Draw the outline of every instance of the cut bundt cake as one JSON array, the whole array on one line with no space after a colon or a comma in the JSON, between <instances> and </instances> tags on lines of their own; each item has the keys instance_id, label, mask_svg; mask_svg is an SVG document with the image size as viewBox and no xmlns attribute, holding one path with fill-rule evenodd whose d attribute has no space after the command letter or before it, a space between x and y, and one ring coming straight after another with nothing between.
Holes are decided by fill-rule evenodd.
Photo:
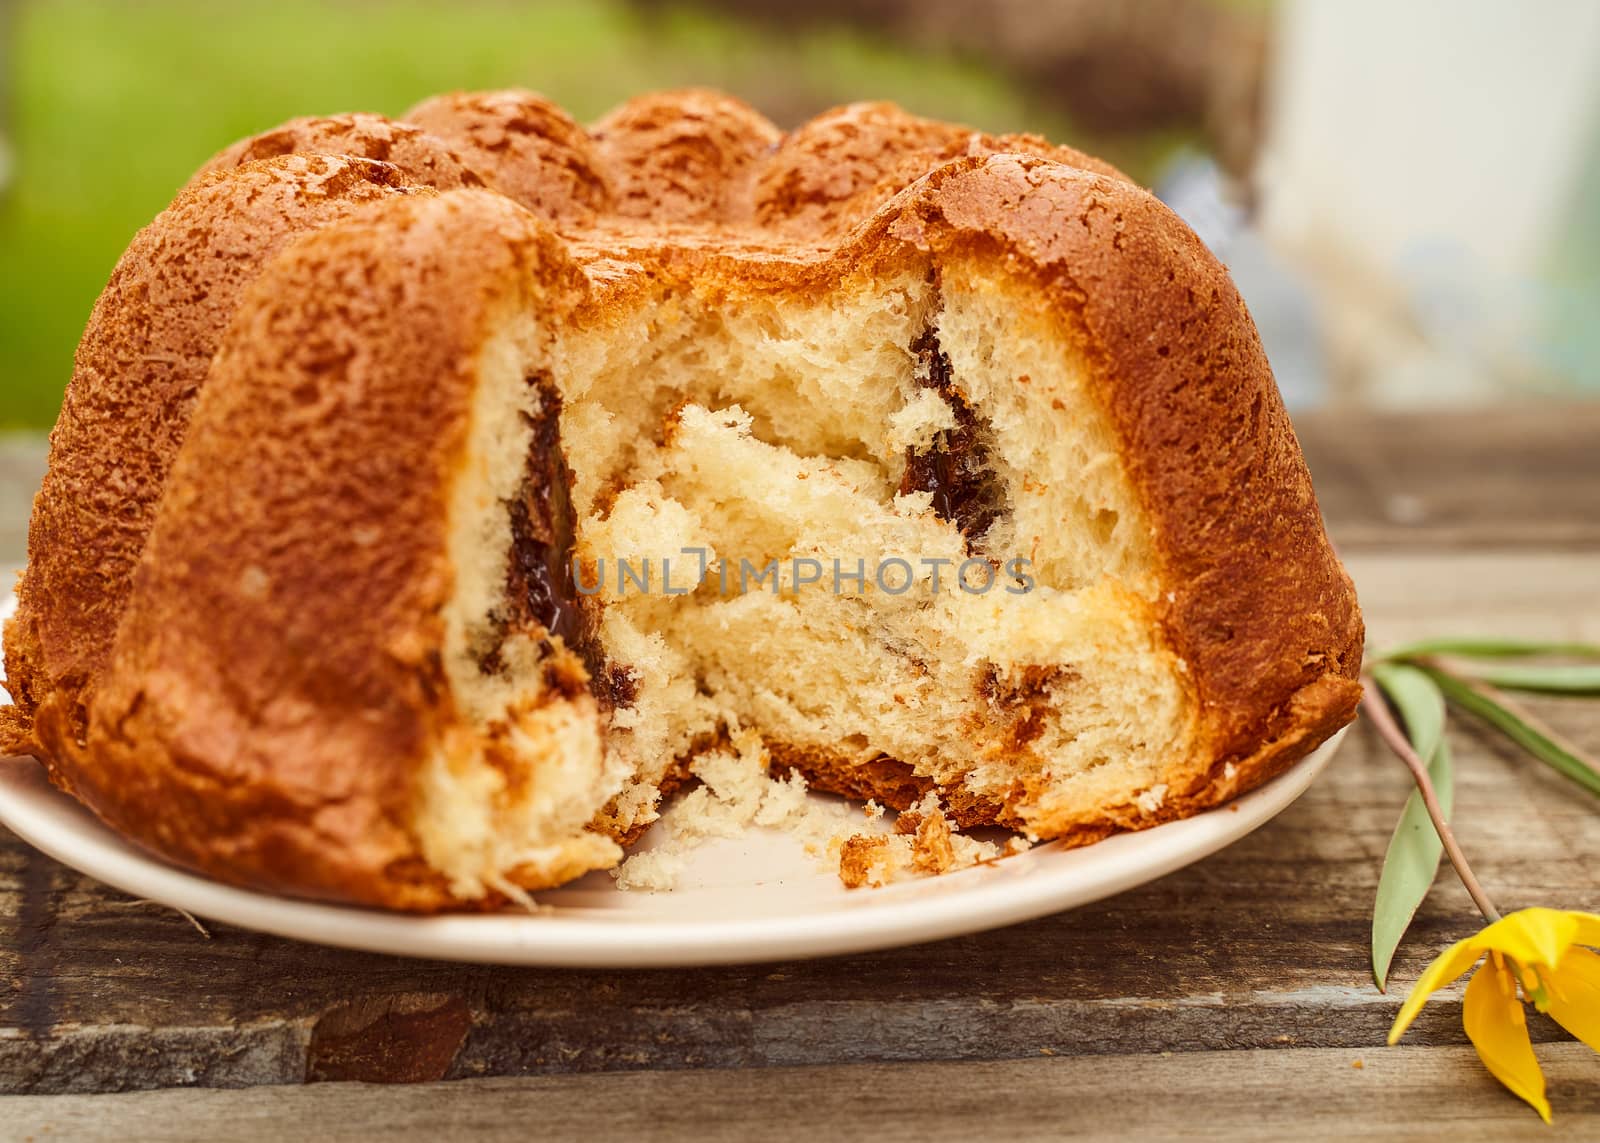
<instances>
[{"instance_id":1,"label":"cut bundt cake","mask_svg":"<svg viewBox=\"0 0 1600 1143\"><path fill-rule=\"evenodd\" d=\"M34 504L18 616L6 626L6 685L16 705L6 710L16 744L51 760L57 780L70 788L71 775L88 764L88 693L107 662L144 543L219 341L242 293L269 260L299 233L333 222L378 199L426 193L393 165L346 157L305 155L246 165L224 178L199 179L131 243L94 308L77 352L75 371L51 440L49 469Z\"/></svg>"},{"instance_id":2,"label":"cut bundt cake","mask_svg":"<svg viewBox=\"0 0 1600 1143\"><path fill-rule=\"evenodd\" d=\"M987 136L874 104L842 109L784 136L745 105L706 91L643 96L586 130L536 95L508 92L430 99L399 125L370 116L298 121L222 153L130 247L90 320L37 503L17 615L7 627L7 747L42 757L54 778L115 827L166 856L239 884L409 909L485 907L616 863L700 755L757 738L774 768L799 771L813 787L904 808L938 803L953 821L1079 844L1212 807L1282 771L1353 717L1363 627L1250 319L1226 273L1172 212L1106 164L1028 136Z\"/></svg>"}]
</instances>

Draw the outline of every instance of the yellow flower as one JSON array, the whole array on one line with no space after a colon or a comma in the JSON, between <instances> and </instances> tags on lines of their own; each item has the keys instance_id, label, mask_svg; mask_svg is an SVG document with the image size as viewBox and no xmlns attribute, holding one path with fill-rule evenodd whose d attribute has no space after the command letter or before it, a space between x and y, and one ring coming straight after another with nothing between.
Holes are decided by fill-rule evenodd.
<instances>
[{"instance_id":1,"label":"yellow flower","mask_svg":"<svg viewBox=\"0 0 1600 1143\"><path fill-rule=\"evenodd\" d=\"M1588 1047L1600 1052L1600 956L1580 946L1600 946L1600 915L1531 907L1508 915L1448 949L1427 968L1414 986L1389 1033L1388 1043L1396 1044L1431 994L1455 981L1482 957L1485 961L1468 983L1463 1001L1465 1029L1485 1066L1501 1083L1536 1109L1547 1123L1551 1120L1544 1079L1532 1049L1523 1004L1530 1000Z\"/></svg>"}]
</instances>

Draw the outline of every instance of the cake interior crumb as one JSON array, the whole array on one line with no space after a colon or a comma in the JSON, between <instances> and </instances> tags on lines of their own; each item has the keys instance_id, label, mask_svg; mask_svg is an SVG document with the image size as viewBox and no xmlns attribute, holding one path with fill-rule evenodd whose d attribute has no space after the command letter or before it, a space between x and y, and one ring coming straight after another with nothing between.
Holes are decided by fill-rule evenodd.
<instances>
[{"instance_id":1,"label":"cake interior crumb","mask_svg":"<svg viewBox=\"0 0 1600 1143\"><path fill-rule=\"evenodd\" d=\"M651 849L630 855L611 873L619 890L661 892L680 886L691 851L707 839L737 837L752 828L781 829L799 838L820 869L835 871L846 888L879 887L903 880L951 872L1025 851L1030 843L1013 836L1002 844L964 836L945 816L936 794L931 793L915 806L895 816L874 800L860 807L810 798L805 780L797 771L774 776L768 752L757 732L747 729L735 732L725 746L700 754L690 765L698 784L669 805L660 818L666 837ZM856 816L857 809L867 818L865 828Z\"/></svg>"}]
</instances>

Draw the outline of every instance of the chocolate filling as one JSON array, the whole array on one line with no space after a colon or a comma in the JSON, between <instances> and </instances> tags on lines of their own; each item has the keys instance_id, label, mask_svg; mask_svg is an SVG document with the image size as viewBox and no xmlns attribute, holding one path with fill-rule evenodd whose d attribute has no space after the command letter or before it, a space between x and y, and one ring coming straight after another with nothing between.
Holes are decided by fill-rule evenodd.
<instances>
[{"instance_id":1,"label":"chocolate filling","mask_svg":"<svg viewBox=\"0 0 1600 1143\"><path fill-rule=\"evenodd\" d=\"M902 494L919 491L932 492L932 507L940 517L955 524L971 546L982 539L1004 509L1005 497L1000 481L991 468L987 444L983 438L983 424L954 384L950 361L939 345L936 333L930 327L909 347L919 359L918 384L935 390L952 408L956 423L953 429L940 431L928 452L907 449L906 468L898 491Z\"/></svg>"},{"instance_id":2,"label":"chocolate filling","mask_svg":"<svg viewBox=\"0 0 1600 1143\"><path fill-rule=\"evenodd\" d=\"M560 446L559 424L560 396L546 378L535 377L528 380L540 390L539 411L529 418L533 432L524 478L517 498L509 504L513 543L507 578L507 596L514 620L540 624L553 636L558 635L575 651L589 641L588 623L572 582L570 563L575 534L569 490L570 478Z\"/></svg>"},{"instance_id":3,"label":"chocolate filling","mask_svg":"<svg viewBox=\"0 0 1600 1143\"><path fill-rule=\"evenodd\" d=\"M575 522L570 496L571 476L561 448L559 422L561 396L547 375L533 374L527 380L539 393L539 410L528 418L533 433L520 492L509 504L512 544L506 579L506 607L500 626L502 640L508 632L541 626L549 637L560 636L566 648L577 655L588 672L590 689L604 710L632 704L636 696L636 681L628 667L609 663L599 642L596 617L574 589L571 564L575 540ZM491 673L504 668L498 644L482 661L483 670Z\"/></svg>"}]
</instances>

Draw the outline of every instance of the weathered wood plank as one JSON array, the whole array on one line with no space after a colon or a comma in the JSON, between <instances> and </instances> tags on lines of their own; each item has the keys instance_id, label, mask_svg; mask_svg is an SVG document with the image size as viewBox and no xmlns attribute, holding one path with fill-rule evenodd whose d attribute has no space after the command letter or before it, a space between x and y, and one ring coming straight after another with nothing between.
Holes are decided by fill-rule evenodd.
<instances>
[{"instance_id":1,"label":"weathered wood plank","mask_svg":"<svg viewBox=\"0 0 1600 1143\"><path fill-rule=\"evenodd\" d=\"M1063 1056L968 1064L893 1064L678 1073L651 1072L427 1084L398 1088L346 1083L233 1091L168 1091L106 1096L17 1097L6 1102L11 1137L95 1140L278 1140L299 1129L329 1141L404 1138L523 1141L531 1137L690 1140L700 1143L867 1138L883 1143L955 1139L1041 1140L1111 1138L1249 1140L1449 1137L1461 1141L1593 1139L1600 1130L1600 1096L1594 1056L1578 1044L1561 1044L1540 1050L1556 1115L1551 1129L1489 1078L1470 1048L1316 1049L1075 1058Z\"/></svg>"},{"instance_id":2,"label":"weathered wood plank","mask_svg":"<svg viewBox=\"0 0 1600 1143\"><path fill-rule=\"evenodd\" d=\"M1367 973L1367 922L1381 855L1408 785L1403 770L1359 727L1329 774L1278 821L1207 862L1107 902L995 933L837 960L678 972L595 972L514 970L410 961L306 946L217 925L208 941L177 914L126 899L9 841L0 845L0 943L14 988L0 1009L0 1086L11 1091L98 1091L174 1085L229 1086L319 1078L410 1078L819 1065L842 1061L1021 1060L1045 1050L1081 1055L1313 1046L1368 1051L1381 1043L1398 1001L1375 993ZM1565 637L1600 637L1600 554L1488 553L1425 557L1360 555L1351 560L1377 643L1435 631L1512 628ZM1459 829L1485 880L1508 907L1539 903L1600 909L1600 868L1571 856L1600 852L1600 806L1463 719L1453 732L1460 762ZM1432 952L1475 927L1466 894L1446 875L1423 910L1394 970L1397 983L1408 982ZM1582 745L1600 750L1600 705L1543 699L1534 704ZM1463 1044L1457 991L1426 1012L1407 1043ZM1541 1041L1560 1034L1543 1020L1534 1027Z\"/></svg>"},{"instance_id":3,"label":"weathered wood plank","mask_svg":"<svg viewBox=\"0 0 1600 1143\"><path fill-rule=\"evenodd\" d=\"M1457 413L1438 411L1384 415L1363 411L1310 413L1297 418L1296 427L1331 531L1342 548L1456 548L1473 546L1600 547L1600 403L1567 406L1529 405Z\"/></svg>"}]
</instances>

